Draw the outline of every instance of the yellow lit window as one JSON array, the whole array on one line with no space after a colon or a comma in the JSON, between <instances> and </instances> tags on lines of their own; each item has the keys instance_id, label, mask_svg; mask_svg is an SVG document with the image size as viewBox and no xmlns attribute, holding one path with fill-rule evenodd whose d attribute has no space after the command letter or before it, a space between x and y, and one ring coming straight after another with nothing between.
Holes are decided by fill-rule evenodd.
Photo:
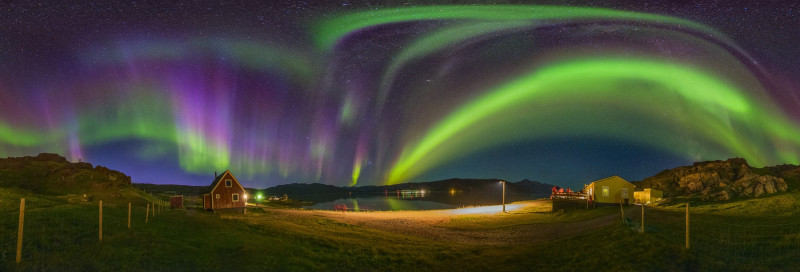
<instances>
[{"instance_id":1,"label":"yellow lit window","mask_svg":"<svg viewBox=\"0 0 800 272\"><path fill-rule=\"evenodd\" d=\"M602 189L602 196L604 197L608 197L609 195L609 187L607 186L603 186Z\"/></svg>"}]
</instances>

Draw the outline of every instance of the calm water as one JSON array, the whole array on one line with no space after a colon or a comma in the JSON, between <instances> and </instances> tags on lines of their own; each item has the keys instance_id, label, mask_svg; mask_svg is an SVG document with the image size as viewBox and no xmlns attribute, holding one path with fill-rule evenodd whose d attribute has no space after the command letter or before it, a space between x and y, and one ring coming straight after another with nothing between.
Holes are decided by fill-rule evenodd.
<instances>
[{"instance_id":1,"label":"calm water","mask_svg":"<svg viewBox=\"0 0 800 272\"><path fill-rule=\"evenodd\" d=\"M426 200L422 200L425 198L409 199L405 199L393 197L375 196L365 196L363 197L356 197L339 199L334 201L315 204L307 208L313 209L334 210L336 205L342 205L346 206L347 210L358 211L378 211L401 210L423 210L446 209L456 208L456 205Z\"/></svg>"},{"instance_id":2,"label":"calm water","mask_svg":"<svg viewBox=\"0 0 800 272\"><path fill-rule=\"evenodd\" d=\"M384 195L364 195L348 197L343 197L336 200L316 203L305 208L313 209L330 210L336 210L336 206L345 207L349 211L380 211L403 210L425 210L448 209L458 208L468 206L497 205L502 203L501 197L480 195L463 195L443 193L434 194L430 194L410 196ZM506 195L506 202L534 199L541 197L532 195Z\"/></svg>"}]
</instances>

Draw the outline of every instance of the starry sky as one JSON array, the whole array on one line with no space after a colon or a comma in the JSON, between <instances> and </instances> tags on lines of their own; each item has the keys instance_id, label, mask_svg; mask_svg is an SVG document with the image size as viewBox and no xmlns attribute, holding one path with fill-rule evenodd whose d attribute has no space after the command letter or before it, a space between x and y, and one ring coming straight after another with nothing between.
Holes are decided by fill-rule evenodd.
<instances>
[{"instance_id":1,"label":"starry sky","mask_svg":"<svg viewBox=\"0 0 800 272\"><path fill-rule=\"evenodd\" d=\"M40 152L60 153L72 161L86 161L125 172L136 182L167 184L208 185L215 173L230 169L245 186L263 188L280 184L317 182L342 186L377 185L455 178L529 179L575 187L612 174L636 181L665 169L700 161L742 157L755 166L800 163L800 41L797 37L800 9L795 4L734 2L687 5L570 1L540 1L536 5L511 2L407 2L327 1L320 3L300 1L244 1L173 3L169 1L65 1L61 3L4 1L0 6L0 157L34 155Z\"/></svg>"}]
</instances>

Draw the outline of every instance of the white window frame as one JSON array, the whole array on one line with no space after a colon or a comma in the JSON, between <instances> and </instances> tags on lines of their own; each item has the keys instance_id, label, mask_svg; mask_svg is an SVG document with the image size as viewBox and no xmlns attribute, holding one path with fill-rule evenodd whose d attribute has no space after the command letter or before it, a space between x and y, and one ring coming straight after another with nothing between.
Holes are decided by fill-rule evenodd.
<instances>
[{"instance_id":1,"label":"white window frame","mask_svg":"<svg viewBox=\"0 0 800 272\"><path fill-rule=\"evenodd\" d=\"M233 195L232 193L232 202L239 202L240 198L238 193L234 193Z\"/></svg>"},{"instance_id":2,"label":"white window frame","mask_svg":"<svg viewBox=\"0 0 800 272\"><path fill-rule=\"evenodd\" d=\"M216 194L215 198L218 199L220 198L220 194Z\"/></svg>"},{"instance_id":3,"label":"white window frame","mask_svg":"<svg viewBox=\"0 0 800 272\"><path fill-rule=\"evenodd\" d=\"M232 179L226 179L225 182L225 187L229 187L228 188L232 187Z\"/></svg>"}]
</instances>

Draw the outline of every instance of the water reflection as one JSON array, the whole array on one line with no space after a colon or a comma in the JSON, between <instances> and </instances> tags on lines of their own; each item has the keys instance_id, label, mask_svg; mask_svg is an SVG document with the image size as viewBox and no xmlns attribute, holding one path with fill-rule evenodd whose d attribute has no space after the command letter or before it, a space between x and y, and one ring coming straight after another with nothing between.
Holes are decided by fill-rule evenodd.
<instances>
[{"instance_id":1,"label":"water reflection","mask_svg":"<svg viewBox=\"0 0 800 272\"><path fill-rule=\"evenodd\" d=\"M457 206L433 201L423 200L418 196L414 198L410 196L404 198L400 197L372 196L365 196L339 199L334 201L314 204L306 208L314 209L333 210L362 211L387 211L410 210L423 210L446 209L451 209Z\"/></svg>"},{"instance_id":2,"label":"water reflection","mask_svg":"<svg viewBox=\"0 0 800 272\"><path fill-rule=\"evenodd\" d=\"M501 196L473 193L466 193L454 190L442 192L432 192L424 190L396 190L394 191L386 191L382 194L355 194L329 201L319 202L306 207L310 209L335 210L360 211L386 211L452 209L456 208L491 205L497 205L501 203ZM544 196L528 194L510 194L505 196L507 202L536 199Z\"/></svg>"}]
</instances>

